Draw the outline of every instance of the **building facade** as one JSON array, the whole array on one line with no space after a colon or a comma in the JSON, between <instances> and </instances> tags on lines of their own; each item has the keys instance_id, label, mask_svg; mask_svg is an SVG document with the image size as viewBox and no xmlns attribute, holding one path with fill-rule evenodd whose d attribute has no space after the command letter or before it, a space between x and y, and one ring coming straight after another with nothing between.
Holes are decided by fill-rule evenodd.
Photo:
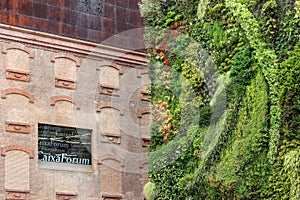
<instances>
[{"instance_id":1,"label":"building facade","mask_svg":"<svg viewBox=\"0 0 300 200\"><path fill-rule=\"evenodd\" d=\"M19 200L63 200L96 200L143 199L142 191L147 179L147 163L146 148L149 143L150 110L148 105L150 100L147 88L149 81L147 76L146 57L143 51L142 22L138 10L138 2L126 0L9 0L0 2L1 11L0 38L0 88L1 92L0 107L0 199Z\"/></svg>"}]
</instances>

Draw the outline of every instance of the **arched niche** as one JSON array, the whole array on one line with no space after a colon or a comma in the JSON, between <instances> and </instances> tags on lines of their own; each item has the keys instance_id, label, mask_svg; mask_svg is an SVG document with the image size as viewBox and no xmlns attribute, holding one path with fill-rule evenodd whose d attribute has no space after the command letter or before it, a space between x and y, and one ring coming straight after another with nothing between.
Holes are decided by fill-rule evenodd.
<instances>
[{"instance_id":1,"label":"arched niche","mask_svg":"<svg viewBox=\"0 0 300 200\"><path fill-rule=\"evenodd\" d=\"M23 45L17 44L8 44L2 46L2 53L7 55L6 56L5 62L6 68L6 78L12 80L27 82L31 81L30 80L30 72L29 68L30 64L30 59L34 59L34 51Z\"/></svg>"},{"instance_id":2,"label":"arched niche","mask_svg":"<svg viewBox=\"0 0 300 200\"><path fill-rule=\"evenodd\" d=\"M102 194L103 197L109 197L108 194L117 197L119 197L121 193L122 189L121 190L122 176L122 169L124 166L124 160L123 160L118 157L114 155L105 155L100 161L99 166L100 164L101 183L100 190Z\"/></svg>"},{"instance_id":3,"label":"arched niche","mask_svg":"<svg viewBox=\"0 0 300 200\"><path fill-rule=\"evenodd\" d=\"M79 58L76 57L72 55L63 53L57 53L55 54L51 54L51 60L54 64L55 82L55 87L61 88L74 90L76 88L77 72L77 68L80 67L80 63Z\"/></svg>"},{"instance_id":4,"label":"arched niche","mask_svg":"<svg viewBox=\"0 0 300 200\"><path fill-rule=\"evenodd\" d=\"M35 108L33 104L34 102L34 96L31 94L23 90L16 88L9 88L1 92L2 93L1 98L6 100L5 101L5 112L6 128L6 132L29 134L30 132L30 124L34 121L34 117L35 113L34 112Z\"/></svg>"},{"instance_id":5,"label":"arched niche","mask_svg":"<svg viewBox=\"0 0 300 200\"><path fill-rule=\"evenodd\" d=\"M101 109L101 112L98 112L98 121L100 128L101 133L105 135L106 134L110 134L118 136L120 136L120 130L119 126L120 116L120 111L116 109L108 107L105 107Z\"/></svg>"},{"instance_id":6,"label":"arched niche","mask_svg":"<svg viewBox=\"0 0 300 200\"><path fill-rule=\"evenodd\" d=\"M99 93L111 96L119 96L118 93L120 81L120 74L121 76L124 72L123 66L122 68L121 66L114 64L103 64L98 68L99 74Z\"/></svg>"},{"instance_id":7,"label":"arched niche","mask_svg":"<svg viewBox=\"0 0 300 200\"><path fill-rule=\"evenodd\" d=\"M75 116L74 109L75 109L73 104L69 102L65 101L61 101L56 103L54 109L56 110L54 111L55 117L55 122L57 123L71 125L75 124Z\"/></svg>"},{"instance_id":8,"label":"arched niche","mask_svg":"<svg viewBox=\"0 0 300 200\"><path fill-rule=\"evenodd\" d=\"M96 110L98 114L98 120L100 131L102 135L102 142L109 143L120 144L121 142L120 123L120 116L124 115L124 108L118 105L112 103L106 102L102 102L100 103L96 103Z\"/></svg>"},{"instance_id":9,"label":"arched niche","mask_svg":"<svg viewBox=\"0 0 300 200\"><path fill-rule=\"evenodd\" d=\"M22 190L27 191L30 189L29 185L29 179L30 175L29 170L29 155L27 152L19 150L10 150L12 151L7 151L5 154L5 189L8 190Z\"/></svg>"},{"instance_id":10,"label":"arched niche","mask_svg":"<svg viewBox=\"0 0 300 200\"><path fill-rule=\"evenodd\" d=\"M72 97L68 96L53 96L51 97L50 98L50 105L54 107L54 111L55 119L56 123L61 124L65 124L73 126L75 123L75 112L80 109L80 103L73 99Z\"/></svg>"}]
</instances>

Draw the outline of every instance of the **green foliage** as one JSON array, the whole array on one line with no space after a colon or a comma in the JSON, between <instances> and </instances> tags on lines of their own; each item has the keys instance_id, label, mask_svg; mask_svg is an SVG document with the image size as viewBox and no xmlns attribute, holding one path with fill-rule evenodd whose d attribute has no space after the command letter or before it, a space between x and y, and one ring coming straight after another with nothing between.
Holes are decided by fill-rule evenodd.
<instances>
[{"instance_id":1,"label":"green foliage","mask_svg":"<svg viewBox=\"0 0 300 200\"><path fill-rule=\"evenodd\" d=\"M154 183L150 182L148 182L144 187L144 188L143 192L146 199L149 200L153 200L155 199L157 195L157 191Z\"/></svg>"},{"instance_id":2,"label":"green foliage","mask_svg":"<svg viewBox=\"0 0 300 200\"><path fill-rule=\"evenodd\" d=\"M256 191L260 188L263 188L267 180L268 170L269 165L266 158L267 153L266 148L268 144L267 123L265 120L268 116L268 98L266 90L267 86L261 73L258 73L256 77L246 89L245 97L243 101L242 107L239 113L238 122L230 147L226 149L222 156L221 161L215 170L214 175L211 176L214 177L213 183L220 184L219 188L224 197L231 199L235 197L252 199L259 198L261 194ZM250 164L251 162L251 166L247 166Z\"/></svg>"},{"instance_id":3,"label":"green foliage","mask_svg":"<svg viewBox=\"0 0 300 200\"><path fill-rule=\"evenodd\" d=\"M283 106L282 129L282 140L281 153L282 155L286 153L286 151L291 150L300 146L300 133L299 129L300 121L299 113L300 109L300 90L299 86L300 76L300 64L299 60L300 52L300 44L299 42L295 47L294 51L289 52L289 57L285 61L281 63L280 70L281 75L280 78L280 83L283 89L282 92L282 99L281 99Z\"/></svg>"},{"instance_id":4,"label":"green foliage","mask_svg":"<svg viewBox=\"0 0 300 200\"><path fill-rule=\"evenodd\" d=\"M251 47L255 50L254 58L256 59L258 67L260 67L269 85L270 99L270 136L271 134L270 140L268 157L270 162L275 162L275 157L278 152L278 148L280 133L279 134L280 124L280 120L282 112L280 105L280 98L281 90L280 85L278 85L279 72L278 65L277 56L273 50L269 49L262 37L258 22L244 5L229 0L225 2L226 6L232 10L234 16L237 17L237 21L245 32L246 37L249 39L249 43Z\"/></svg>"},{"instance_id":5,"label":"green foliage","mask_svg":"<svg viewBox=\"0 0 300 200\"><path fill-rule=\"evenodd\" d=\"M152 108L159 104L165 104L165 110L159 109L160 114L155 117L151 126L152 143L149 149L149 175L158 193L156 199L187 199L191 200L232 199L299 199L299 190L300 107L300 44L299 40L300 22L300 1L285 2L270 0L263 1L243 0L208 1L169 0L142 0L141 11L146 21L146 25L158 29L147 29L145 37L148 45L151 49L149 59L149 75L151 82Z\"/></svg>"},{"instance_id":6,"label":"green foliage","mask_svg":"<svg viewBox=\"0 0 300 200\"><path fill-rule=\"evenodd\" d=\"M200 0L198 5L197 12L197 16L199 19L203 19L205 15L207 5L209 1L207 0Z\"/></svg>"},{"instance_id":7,"label":"green foliage","mask_svg":"<svg viewBox=\"0 0 300 200\"><path fill-rule=\"evenodd\" d=\"M290 199L293 200L300 199L300 150L298 147L298 149L288 152L284 157L284 167L288 177L291 184L290 193Z\"/></svg>"},{"instance_id":8,"label":"green foliage","mask_svg":"<svg viewBox=\"0 0 300 200\"><path fill-rule=\"evenodd\" d=\"M293 90L294 91L299 90L299 86L300 76L299 78L300 73L299 68L300 70L300 62L299 58L300 54L300 42L295 46L295 50L288 53L289 56L288 59L281 63L281 67L280 72L282 76L278 77L280 78L280 83L283 84L285 91L289 90Z\"/></svg>"},{"instance_id":9,"label":"green foliage","mask_svg":"<svg viewBox=\"0 0 300 200\"><path fill-rule=\"evenodd\" d=\"M251 69L251 65L253 64L254 60L253 56L251 55L251 51L250 47L246 47L246 48L242 50L235 54L235 55L233 58L233 63L231 68L231 72L230 74L232 81L237 82L237 83L245 86L249 84L250 81L253 76L254 71L255 70Z\"/></svg>"},{"instance_id":10,"label":"green foliage","mask_svg":"<svg viewBox=\"0 0 300 200\"><path fill-rule=\"evenodd\" d=\"M266 39L268 42L269 43L273 44L275 40L278 27L277 22L278 18L277 14L278 6L275 0L269 0L262 6L261 13L260 25L262 26L262 30L264 34L267 38Z\"/></svg>"},{"instance_id":11,"label":"green foliage","mask_svg":"<svg viewBox=\"0 0 300 200\"><path fill-rule=\"evenodd\" d=\"M299 1L293 1L289 3L294 3L294 7L289 7L284 4L280 6L279 6L283 13L282 14L282 19L278 21L278 31L276 39L274 48L279 58L282 60L286 59L288 56L288 52L293 49L293 48L299 39L300 29L299 5Z\"/></svg>"},{"instance_id":12,"label":"green foliage","mask_svg":"<svg viewBox=\"0 0 300 200\"><path fill-rule=\"evenodd\" d=\"M146 23L150 25L151 24L162 24L161 20L163 19L166 13L164 11L166 10L162 9L167 6L171 6L171 4L166 0L142 0L142 4L141 2L140 7L141 14L142 16L148 19Z\"/></svg>"}]
</instances>

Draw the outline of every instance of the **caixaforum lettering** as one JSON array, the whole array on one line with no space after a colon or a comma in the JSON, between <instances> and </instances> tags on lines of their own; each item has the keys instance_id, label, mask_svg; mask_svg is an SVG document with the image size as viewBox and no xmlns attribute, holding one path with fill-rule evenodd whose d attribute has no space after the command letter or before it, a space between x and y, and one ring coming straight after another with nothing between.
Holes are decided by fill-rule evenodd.
<instances>
[{"instance_id":1,"label":"caixaforum lettering","mask_svg":"<svg viewBox=\"0 0 300 200\"><path fill-rule=\"evenodd\" d=\"M52 155L42 154L44 153L40 151L39 154L39 160L44 161L51 162L62 163L75 164L90 165L90 159L85 158L69 157L68 154L63 153L58 155Z\"/></svg>"}]
</instances>

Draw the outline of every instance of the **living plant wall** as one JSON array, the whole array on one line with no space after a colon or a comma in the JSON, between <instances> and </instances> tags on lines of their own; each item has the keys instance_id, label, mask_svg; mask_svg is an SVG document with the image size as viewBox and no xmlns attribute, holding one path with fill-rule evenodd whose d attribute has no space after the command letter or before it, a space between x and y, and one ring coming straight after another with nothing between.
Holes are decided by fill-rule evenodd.
<instances>
[{"instance_id":1,"label":"living plant wall","mask_svg":"<svg viewBox=\"0 0 300 200\"><path fill-rule=\"evenodd\" d=\"M219 0L142 0L140 9L146 25L145 41L149 52L149 76L152 82L149 88L152 98L152 109L153 121L151 127L151 144L149 148L149 181L143 189L147 199L175 200L180 199L198 200L233 199L280 199L293 200L300 199L300 47L299 35L300 29L300 0Z\"/></svg>"}]
</instances>

